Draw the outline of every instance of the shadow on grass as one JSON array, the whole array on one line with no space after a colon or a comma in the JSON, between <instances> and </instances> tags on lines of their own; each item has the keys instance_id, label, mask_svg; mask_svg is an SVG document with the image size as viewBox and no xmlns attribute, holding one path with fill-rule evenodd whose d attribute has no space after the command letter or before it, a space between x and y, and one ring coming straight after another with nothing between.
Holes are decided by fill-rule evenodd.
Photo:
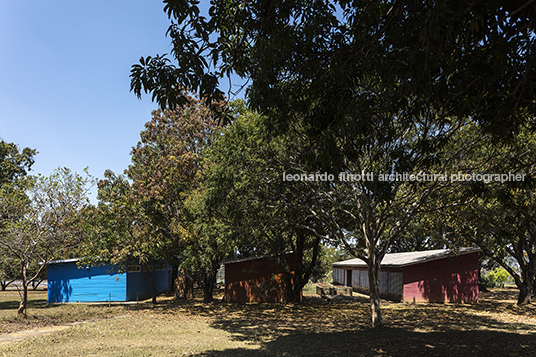
<instances>
[{"instance_id":1,"label":"shadow on grass","mask_svg":"<svg viewBox=\"0 0 536 357\"><path fill-rule=\"evenodd\" d=\"M16 301L12 300L13 301L6 301L0 302L0 310L4 310L17 309L19 305L20 301Z\"/></svg>"},{"instance_id":2,"label":"shadow on grass","mask_svg":"<svg viewBox=\"0 0 536 357\"><path fill-rule=\"evenodd\" d=\"M0 292L0 310L4 310L17 309L20 303L21 299L18 290L8 290ZM28 292L28 307L41 307L46 304L46 292L40 291L36 291L32 290Z\"/></svg>"},{"instance_id":3,"label":"shadow on grass","mask_svg":"<svg viewBox=\"0 0 536 357\"><path fill-rule=\"evenodd\" d=\"M534 323L523 323L523 316L513 322L504 322L495 317L503 313L524 315L533 313L532 308L516 310L508 304L497 305L493 304L474 305L440 304L412 305L402 304L387 304L383 310L386 328L375 330L370 328L368 305L361 299L350 300L327 303L321 299L307 299L305 303L300 305L257 304L217 304L216 308L198 304L187 309L193 313L212 317L211 327L223 330L231 334L231 339L256 346L260 349L237 348L206 351L198 356L296 356L300 355L317 356L462 356L470 355L483 356L532 356L536 350L536 333ZM480 312L493 313L487 315Z\"/></svg>"},{"instance_id":4,"label":"shadow on grass","mask_svg":"<svg viewBox=\"0 0 536 357\"><path fill-rule=\"evenodd\" d=\"M234 356L382 356L507 356L528 356L533 354L536 349L536 339L534 335L523 335L512 333L493 331L469 331L463 332L455 331L422 333L399 328L385 328L377 331L370 329L366 330L316 333L299 333L280 336L268 342L260 343L260 349L254 351L247 349L237 348L220 351L216 350L203 352L197 356L229 357Z\"/></svg>"},{"instance_id":5,"label":"shadow on grass","mask_svg":"<svg viewBox=\"0 0 536 357\"><path fill-rule=\"evenodd\" d=\"M185 315L205 317L210 327L227 332L230 340L239 342L239 346L245 345L254 349L235 347L220 351L217 344L197 356L300 356L450 356L465 355L486 356L531 356L536 350L536 334L532 307L519 308L502 298L500 304L493 294L479 304L428 304L418 305L383 303L382 308L387 328L376 330L369 329L370 317L367 298L335 299L330 302L314 297L307 297L303 304L233 304L218 302L204 304L199 296L192 300L172 300L170 296L160 298L157 306L147 302L119 305L101 317L106 317L132 312L153 312L162 316ZM34 308L52 309L57 307L62 315L58 319L67 321L75 315L75 304L36 304ZM106 311L107 304L82 305L78 308L86 307L74 318L98 317L95 310ZM525 316L532 317L531 322L524 323Z\"/></svg>"}]
</instances>

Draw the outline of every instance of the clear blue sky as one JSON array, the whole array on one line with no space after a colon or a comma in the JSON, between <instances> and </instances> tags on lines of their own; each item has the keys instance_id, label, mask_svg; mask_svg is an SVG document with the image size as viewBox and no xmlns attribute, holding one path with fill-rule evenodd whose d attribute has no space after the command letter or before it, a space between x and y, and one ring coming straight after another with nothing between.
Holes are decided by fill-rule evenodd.
<instances>
[{"instance_id":1,"label":"clear blue sky","mask_svg":"<svg viewBox=\"0 0 536 357\"><path fill-rule=\"evenodd\" d=\"M106 168L120 174L130 163L130 150L139 140L139 134L157 106L148 95L139 100L130 90L129 68L143 56L170 53L170 40L165 35L169 22L160 0L0 0L0 138L7 142L13 142L22 147L36 148L39 153L32 172L48 175L57 167L67 167L80 173L87 166L91 175L101 178Z\"/></svg>"}]
</instances>

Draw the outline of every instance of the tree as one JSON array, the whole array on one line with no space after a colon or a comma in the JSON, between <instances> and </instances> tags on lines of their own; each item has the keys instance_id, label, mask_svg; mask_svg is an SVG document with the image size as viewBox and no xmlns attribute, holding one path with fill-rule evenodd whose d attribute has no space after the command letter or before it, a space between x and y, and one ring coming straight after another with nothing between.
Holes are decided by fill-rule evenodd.
<instances>
[{"instance_id":1,"label":"tree","mask_svg":"<svg viewBox=\"0 0 536 357\"><path fill-rule=\"evenodd\" d=\"M0 189L6 184L12 184L29 172L34 162L33 158L37 151L25 147L22 151L13 143L8 143L2 140L0 143ZM0 277L0 284L3 292L11 282L12 283L18 278L18 269L14 260L8 251L1 250ZM8 218L8 212L4 209L0 209L0 227L1 229Z\"/></svg>"},{"instance_id":2,"label":"tree","mask_svg":"<svg viewBox=\"0 0 536 357\"><path fill-rule=\"evenodd\" d=\"M518 298L518 305L530 304L533 292L536 270L536 216L534 215L536 202L534 174L536 167L535 157L536 149L536 139L532 131L523 129L515 138L503 144L488 137L458 160L456 167L462 173L476 172L481 174L482 180L468 180L458 194L442 198L450 203L458 200L467 202L463 205L459 205L457 209L443 212L440 222L448 229L450 240L459 245L462 241L478 245L487 257L506 270L512 277L520 292ZM511 258L515 259L520 271L516 271L509 262ZM476 133L474 129L460 139L464 141Z\"/></svg>"},{"instance_id":3,"label":"tree","mask_svg":"<svg viewBox=\"0 0 536 357\"><path fill-rule=\"evenodd\" d=\"M157 292L150 271L146 268L148 264L162 259L164 249L151 233L150 222L139 202L134 199L131 185L126 177L122 175L116 175L108 169L104 174L104 179L98 182L98 193L99 205L90 212L88 220L92 223L89 232L83 243L84 258L80 263L93 265L108 264L118 271L126 272L128 264L134 260L142 266L147 275L152 291L152 303L157 304Z\"/></svg>"},{"instance_id":4,"label":"tree","mask_svg":"<svg viewBox=\"0 0 536 357\"><path fill-rule=\"evenodd\" d=\"M461 219L462 223L453 233L462 231L461 236L479 246L487 257L493 260L510 274L519 290L518 305L530 304L533 293L536 270L536 231L533 213L535 200L534 193L519 189L512 189L505 197L497 198L492 195L482 198L476 198L471 205L462 211L465 217ZM509 263L509 258L514 258L519 268L519 272Z\"/></svg>"},{"instance_id":5,"label":"tree","mask_svg":"<svg viewBox=\"0 0 536 357\"><path fill-rule=\"evenodd\" d=\"M288 301L301 302L301 290L316 270L321 248L322 236L310 233L313 231L325 233L320 221L311 215L309 208L313 201L312 197L316 183L304 182L286 186L282 181L284 172L290 172L304 166L296 159L308 149L304 140L303 130L298 127L278 137L271 136L268 131L267 118L251 111L246 108L242 100L230 104L230 112L235 114L233 122L210 148L207 157L216 164L208 171L207 184L210 213L228 225L237 239L237 251L243 256L269 256L284 268L285 272ZM293 274L286 258L289 251L294 255L296 263Z\"/></svg>"},{"instance_id":6,"label":"tree","mask_svg":"<svg viewBox=\"0 0 536 357\"><path fill-rule=\"evenodd\" d=\"M213 301L214 284L216 283L216 276L223 260L234 255L237 243L235 234L229 225L218 214L214 214L215 207L210 207L210 201L207 186L205 185L190 193L185 202L186 214L188 217L188 233L190 236L183 255L184 259L182 266L185 271L190 273L195 276L201 276L204 296L204 302L208 303Z\"/></svg>"},{"instance_id":7,"label":"tree","mask_svg":"<svg viewBox=\"0 0 536 357\"><path fill-rule=\"evenodd\" d=\"M126 172L132 183L132 197L143 210L150 222L148 234L157 242L164 259L174 266L175 272L184 259L185 251L195 235L190 229L194 219L188 214L185 202L189 196L202 186L205 165L201 152L208 146L220 129L220 125L216 123L214 113L190 92L188 102L182 106L154 111L152 120L146 124L146 130L141 133L141 140L132 152L132 163ZM225 103L221 102L217 106L225 107Z\"/></svg>"},{"instance_id":8,"label":"tree","mask_svg":"<svg viewBox=\"0 0 536 357\"><path fill-rule=\"evenodd\" d=\"M395 240L408 228L414 217L440 194L453 185L444 175L440 175L442 167L437 158L445 142L464 126L445 117L439 124L435 119L438 113L431 112L414 123L404 118L405 113L398 113L396 121L385 120L381 116L386 114L376 109L379 118L359 135L344 132L349 122L339 128L332 128L330 134L324 134L325 140L334 140L342 159L336 168L340 174L318 170L321 154L308 140L306 129L307 123L296 116L287 133L275 136L269 134L265 119L259 116L239 117L212 149L219 154L213 160L219 163L219 174L221 188L233 203L234 219L247 234L251 245L266 249L271 246L281 250L289 249L297 254L297 267L293 287L295 296L308 280L319 254L320 242L325 241L345 248L353 255L368 263L373 326L382 326L378 288L380 262ZM303 264L304 251L312 252L310 264ZM428 169L436 170L420 178L422 171ZM389 133L399 139L394 142L383 133ZM236 202L242 203L244 208L238 210Z\"/></svg>"},{"instance_id":9,"label":"tree","mask_svg":"<svg viewBox=\"0 0 536 357\"><path fill-rule=\"evenodd\" d=\"M17 179L26 175L28 171L30 171L34 161L34 157L37 153L36 149L25 148L21 151L15 143L6 143L3 139L0 143L0 187L6 183L12 183Z\"/></svg>"},{"instance_id":10,"label":"tree","mask_svg":"<svg viewBox=\"0 0 536 357\"><path fill-rule=\"evenodd\" d=\"M322 247L323 253L321 256L321 268L318 270L322 273L318 276L313 276L313 282L319 282L332 281L333 275L333 269L332 264L338 262L346 260L352 259L353 257L347 250L341 247L335 246L326 245Z\"/></svg>"},{"instance_id":11,"label":"tree","mask_svg":"<svg viewBox=\"0 0 536 357\"><path fill-rule=\"evenodd\" d=\"M445 150L445 144L467 124L455 118L442 117L442 113L430 110L411 120L405 116L416 114L411 108L408 112L382 112L381 101L371 101L369 110L376 113L365 131L359 134L353 132L345 133L345 128L352 124L352 117L336 131L332 129L333 140L337 140L336 147L343 153L338 175L328 189L317 193L315 203L310 208L311 212L318 216L329 230L329 234L326 238L334 244L344 246L351 254L367 263L372 325L378 327L384 325L380 309L379 286L380 262L396 240L401 238L421 212L435 206L437 198L450 193L458 183L450 181L444 166L452 159L454 154ZM459 149L464 150L470 143Z\"/></svg>"},{"instance_id":12,"label":"tree","mask_svg":"<svg viewBox=\"0 0 536 357\"><path fill-rule=\"evenodd\" d=\"M284 114L291 108L315 106L319 109L307 117L316 129L324 129L344 116L354 101L366 101L366 97L359 95L359 89L364 87L363 78L368 77L382 86L384 104L404 109L407 98L422 98L422 103L434 107L438 104L450 116L470 116L497 134L506 135L515 131L519 124L535 117L534 90L536 50L533 45L535 10L530 2L501 0L470 2L448 1L438 2L376 1L318 1L312 0L276 1L251 1L247 2L220 0L213 1L207 15L200 10L198 1L165 0L164 9L171 21L167 34L172 42L171 56L159 55L143 58L131 70L131 88L137 96L149 91L162 108L168 103L186 101L181 88L190 88L210 100L223 94L218 88L218 80L233 73L249 81L248 93L252 107L266 114L275 109ZM370 119L355 117L355 125ZM280 121L290 120L283 116Z\"/></svg>"},{"instance_id":13,"label":"tree","mask_svg":"<svg viewBox=\"0 0 536 357\"><path fill-rule=\"evenodd\" d=\"M482 277L482 280L486 283L487 287L496 287L503 288L505 283L506 283L511 276L510 275L504 268L495 268L495 269L491 271L484 277Z\"/></svg>"},{"instance_id":14,"label":"tree","mask_svg":"<svg viewBox=\"0 0 536 357\"><path fill-rule=\"evenodd\" d=\"M82 216L89 203L87 195L93 179L86 173L85 177L73 172L66 168L58 168L49 176L23 177L10 184L4 184L0 190L0 200L4 218L0 233L0 245L17 261L22 288L21 295L21 302L17 312L19 317L24 317L26 312L28 285L37 278L49 262L67 249L75 246L81 241L83 234ZM43 263L31 277L28 268L35 262Z\"/></svg>"},{"instance_id":15,"label":"tree","mask_svg":"<svg viewBox=\"0 0 536 357\"><path fill-rule=\"evenodd\" d=\"M534 194L534 137L528 129L522 128L519 134L507 141L498 141L492 136L482 134L475 125L469 125L460 131L446 147L444 151L456 153L451 161L445 166L451 174L451 180L458 180L457 190L438 197L436 204L444 208L440 210L427 210L411 225L415 236L425 236L429 243L445 245L454 248L472 245L480 247L483 253L481 260L491 269L501 266L509 273L520 290L518 305L530 303L530 296L533 290L535 263L535 244L533 232L534 222L533 212ZM512 262L519 267L520 271L513 267ZM467 146L465 150L459 149Z\"/></svg>"},{"instance_id":16,"label":"tree","mask_svg":"<svg viewBox=\"0 0 536 357\"><path fill-rule=\"evenodd\" d=\"M442 249L445 247L445 241L444 236L448 233L444 226L439 225L437 221L433 219L434 216L426 212L417 215L399 235L399 237L394 241L389 250L389 253L408 252ZM438 207L429 207L433 209Z\"/></svg>"},{"instance_id":17,"label":"tree","mask_svg":"<svg viewBox=\"0 0 536 357\"><path fill-rule=\"evenodd\" d=\"M9 285L15 281L18 278L19 270L17 266L17 262L13 258L7 251L2 250L0 258L0 284L2 291L5 291Z\"/></svg>"}]
</instances>

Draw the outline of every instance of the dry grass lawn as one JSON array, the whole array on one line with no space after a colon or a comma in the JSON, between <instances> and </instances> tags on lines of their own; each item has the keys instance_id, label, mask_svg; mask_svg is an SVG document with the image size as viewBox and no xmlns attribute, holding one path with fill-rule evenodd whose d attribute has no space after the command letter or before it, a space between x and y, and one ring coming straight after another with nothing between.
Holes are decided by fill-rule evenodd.
<instances>
[{"instance_id":1,"label":"dry grass lawn","mask_svg":"<svg viewBox=\"0 0 536 357\"><path fill-rule=\"evenodd\" d=\"M370 330L367 299L360 296L328 302L308 293L302 305L201 303L201 299L174 302L171 298L161 298L157 307L146 304L117 306L72 304L40 304L36 296L30 308L27 326L53 324L83 320L90 320L54 334L29 339L23 342L0 346L0 356L230 356L467 356L534 356L536 349L536 306L516 307L515 302L516 289L501 289L482 294L479 304L429 304L417 305L382 302L382 306L386 327L380 330ZM0 326L2 333L22 328L23 324L7 317L15 311L0 311ZM0 299L3 308L9 303Z\"/></svg>"},{"instance_id":2,"label":"dry grass lawn","mask_svg":"<svg viewBox=\"0 0 536 357\"><path fill-rule=\"evenodd\" d=\"M54 326L63 325L74 322L106 318L122 315L128 312L128 306L112 304L109 308L107 304L50 304L46 303L47 295L46 290L28 291L28 307L27 312L28 318L24 320L19 320L16 313L20 300L18 292L12 289L5 291L0 291L0 334L2 334L24 330L39 328L47 326Z\"/></svg>"}]
</instances>

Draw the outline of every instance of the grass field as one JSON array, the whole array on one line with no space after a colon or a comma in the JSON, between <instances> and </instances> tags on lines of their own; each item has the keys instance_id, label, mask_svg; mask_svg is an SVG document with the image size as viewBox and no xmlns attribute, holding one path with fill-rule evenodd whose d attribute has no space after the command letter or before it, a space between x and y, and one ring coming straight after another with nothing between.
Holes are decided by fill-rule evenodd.
<instances>
[{"instance_id":1,"label":"grass field","mask_svg":"<svg viewBox=\"0 0 536 357\"><path fill-rule=\"evenodd\" d=\"M0 333L50 325L58 325L79 321L87 321L51 335L32 338L22 342L0 346L0 356L232 356L467 356L531 356L536 352L536 306L516 307L515 302L516 289L498 289L488 293L483 293L478 304L429 304L417 305L382 302L382 306L386 327L379 330L370 329L367 299L361 296L328 302L314 296L310 290L305 292L305 301L302 305L202 303L200 297L193 300L176 302L164 296L156 306L146 303L125 305L45 304L46 292L32 292L28 318L23 323L14 318L18 295L14 292L0 292Z\"/></svg>"},{"instance_id":2,"label":"grass field","mask_svg":"<svg viewBox=\"0 0 536 357\"><path fill-rule=\"evenodd\" d=\"M19 320L16 313L20 300L19 293L15 290L8 290L6 291L0 291L0 334L14 332L22 330L38 328L48 326L55 326L80 321L108 318L115 316L123 315L129 311L128 306L122 305L111 305L109 308L107 304L46 304L47 294L45 290L40 290L36 291L30 290L28 293L28 300L27 319L23 320Z\"/></svg>"}]
</instances>

